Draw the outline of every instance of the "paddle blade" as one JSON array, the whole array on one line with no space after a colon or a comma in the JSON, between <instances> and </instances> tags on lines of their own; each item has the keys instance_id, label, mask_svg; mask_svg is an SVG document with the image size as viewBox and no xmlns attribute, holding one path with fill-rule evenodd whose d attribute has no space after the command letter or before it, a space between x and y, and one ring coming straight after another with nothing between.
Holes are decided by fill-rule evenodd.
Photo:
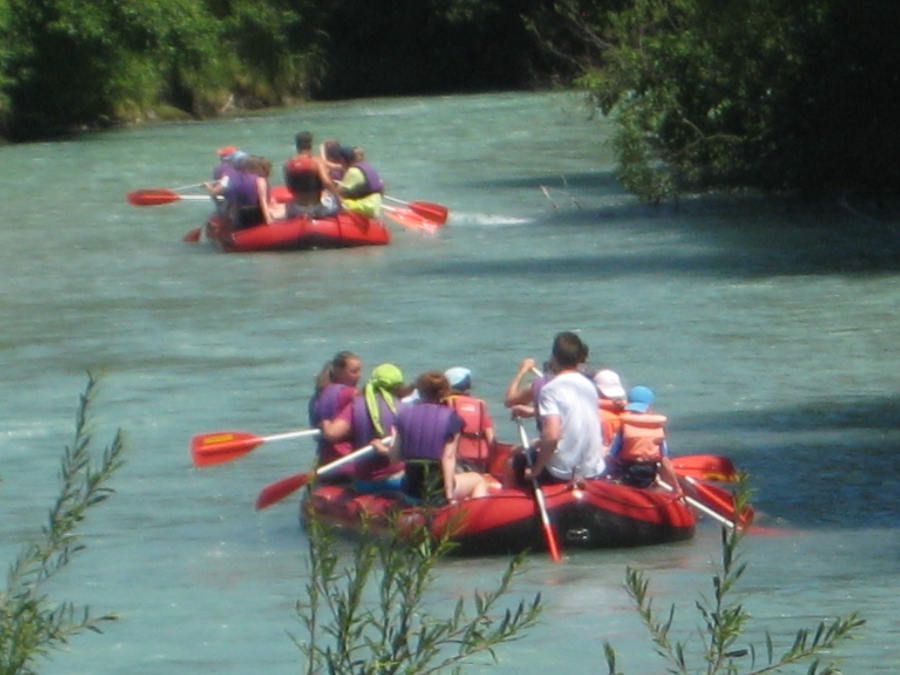
<instances>
[{"instance_id":1,"label":"paddle blade","mask_svg":"<svg viewBox=\"0 0 900 675\"><path fill-rule=\"evenodd\" d=\"M690 456L674 457L670 458L674 471L682 476L689 476L693 479L723 482L732 482L737 480L737 472L731 460L725 457L710 455L688 455Z\"/></svg>"},{"instance_id":2,"label":"paddle blade","mask_svg":"<svg viewBox=\"0 0 900 675\"><path fill-rule=\"evenodd\" d=\"M136 206L156 206L171 203L180 200L182 196L170 190L164 189L143 189L127 193L126 198L129 203Z\"/></svg>"},{"instance_id":3,"label":"paddle blade","mask_svg":"<svg viewBox=\"0 0 900 675\"><path fill-rule=\"evenodd\" d=\"M259 510L263 509L283 499L306 485L315 473L315 472L297 474L284 478L263 488L257 498L255 508Z\"/></svg>"},{"instance_id":4,"label":"paddle blade","mask_svg":"<svg viewBox=\"0 0 900 675\"><path fill-rule=\"evenodd\" d=\"M201 237L202 228L194 228L186 233L182 238L182 241L192 243L199 242Z\"/></svg>"},{"instance_id":5,"label":"paddle blade","mask_svg":"<svg viewBox=\"0 0 900 675\"><path fill-rule=\"evenodd\" d=\"M449 212L447 207L434 203L418 201L413 201L408 204L409 208L419 215L437 225L443 225L447 221Z\"/></svg>"},{"instance_id":6,"label":"paddle blade","mask_svg":"<svg viewBox=\"0 0 900 675\"><path fill-rule=\"evenodd\" d=\"M264 442L264 438L246 432L234 431L225 431L195 435L191 440L190 449L193 462L197 466L206 466L230 461L245 455Z\"/></svg>"},{"instance_id":7,"label":"paddle blade","mask_svg":"<svg viewBox=\"0 0 900 675\"><path fill-rule=\"evenodd\" d=\"M727 490L715 485L691 481L690 484L696 492L696 499L710 509L732 522L736 522L740 528L748 528L753 521L755 514L754 509L749 505L745 505L739 517L736 513L736 508L733 495Z\"/></svg>"},{"instance_id":8,"label":"paddle blade","mask_svg":"<svg viewBox=\"0 0 900 675\"><path fill-rule=\"evenodd\" d=\"M385 215L397 224L410 229L424 231L431 233L435 232L437 227L434 223L423 218L411 209L405 207L383 206L382 209Z\"/></svg>"},{"instance_id":9,"label":"paddle blade","mask_svg":"<svg viewBox=\"0 0 900 675\"><path fill-rule=\"evenodd\" d=\"M270 198L280 203L286 203L292 201L293 197L289 190L286 186L274 186L270 188Z\"/></svg>"}]
</instances>

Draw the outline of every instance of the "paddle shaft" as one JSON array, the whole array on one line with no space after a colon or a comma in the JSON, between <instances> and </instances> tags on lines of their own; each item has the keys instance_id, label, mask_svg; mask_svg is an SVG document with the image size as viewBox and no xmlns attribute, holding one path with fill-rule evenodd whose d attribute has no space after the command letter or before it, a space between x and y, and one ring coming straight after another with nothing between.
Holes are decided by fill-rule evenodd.
<instances>
[{"instance_id":1,"label":"paddle shaft","mask_svg":"<svg viewBox=\"0 0 900 675\"><path fill-rule=\"evenodd\" d=\"M536 476L532 475L531 480L540 517L541 523L549 553L554 562L559 562L561 558L555 534L551 525L543 493ZM520 419L517 419L520 437L528 466L533 468L533 464L529 452L529 444L527 434L523 424Z\"/></svg>"},{"instance_id":2,"label":"paddle shaft","mask_svg":"<svg viewBox=\"0 0 900 675\"><path fill-rule=\"evenodd\" d=\"M722 515L693 498L692 498L683 493L682 497L685 502L713 518L721 523L730 529L734 529L735 525L733 521ZM658 477L657 479L658 484L668 491L674 491L674 488Z\"/></svg>"},{"instance_id":3,"label":"paddle shaft","mask_svg":"<svg viewBox=\"0 0 900 675\"><path fill-rule=\"evenodd\" d=\"M261 510L283 499L304 486L316 477L326 474L358 459L375 450L374 444L370 444L327 464L321 466L310 472L296 474L280 480L265 487L260 493L256 502L256 509ZM390 437L384 437L381 442L390 443Z\"/></svg>"}]
</instances>

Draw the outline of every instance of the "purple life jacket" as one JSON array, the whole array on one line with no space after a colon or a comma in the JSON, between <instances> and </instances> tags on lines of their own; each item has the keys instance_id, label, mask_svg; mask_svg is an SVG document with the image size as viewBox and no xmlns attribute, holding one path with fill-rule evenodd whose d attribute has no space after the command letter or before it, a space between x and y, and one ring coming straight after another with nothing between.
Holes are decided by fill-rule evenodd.
<instances>
[{"instance_id":1,"label":"purple life jacket","mask_svg":"<svg viewBox=\"0 0 900 675\"><path fill-rule=\"evenodd\" d=\"M251 207L259 205L259 200L256 180L258 175L242 171L237 171L230 176L228 185L226 189L225 196L239 208Z\"/></svg>"},{"instance_id":2,"label":"purple life jacket","mask_svg":"<svg viewBox=\"0 0 900 675\"><path fill-rule=\"evenodd\" d=\"M449 407L435 403L418 403L399 410L396 420L397 431L401 439L401 452L404 460L422 459L440 461L445 446L451 435L451 420L453 416L458 417Z\"/></svg>"},{"instance_id":3,"label":"purple life jacket","mask_svg":"<svg viewBox=\"0 0 900 675\"><path fill-rule=\"evenodd\" d=\"M372 423L366 404L365 396L359 395L353 398L351 424L354 447L358 448L368 444L378 436ZM381 425L385 435L389 435L395 423L395 414L380 394L375 394L379 409Z\"/></svg>"},{"instance_id":4,"label":"purple life jacket","mask_svg":"<svg viewBox=\"0 0 900 675\"><path fill-rule=\"evenodd\" d=\"M318 426L324 420L331 420L340 412L337 408L338 404L338 399L342 391L349 386L345 384L331 383L324 388L316 397L310 405L310 422L312 426Z\"/></svg>"},{"instance_id":5,"label":"purple life jacket","mask_svg":"<svg viewBox=\"0 0 900 675\"><path fill-rule=\"evenodd\" d=\"M356 395L352 401L351 416L351 428L353 447L359 448L369 444L375 439L381 437L376 433L368 411L364 395ZM391 464L389 456L379 453L372 453L355 462L355 475L358 480L375 480L385 477L381 474L389 474L401 469L403 464ZM376 394L376 398L379 408L381 425L384 432L383 436L389 435L395 423L396 414L392 411L380 394ZM398 411L404 407L398 401Z\"/></svg>"}]
</instances>

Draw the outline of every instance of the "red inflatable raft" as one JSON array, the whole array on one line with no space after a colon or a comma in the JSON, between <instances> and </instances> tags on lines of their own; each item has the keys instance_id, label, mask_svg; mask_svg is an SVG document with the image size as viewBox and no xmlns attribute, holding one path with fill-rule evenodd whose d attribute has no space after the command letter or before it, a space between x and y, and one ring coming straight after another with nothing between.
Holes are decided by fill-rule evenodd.
<instances>
[{"instance_id":1,"label":"red inflatable raft","mask_svg":"<svg viewBox=\"0 0 900 675\"><path fill-rule=\"evenodd\" d=\"M236 231L232 230L226 220L216 213L208 219L205 228L206 236L223 250L230 252L247 252L280 251L384 245L390 242L390 232L382 221L368 218L357 213L343 211L333 217L313 218L301 217L274 222Z\"/></svg>"},{"instance_id":2,"label":"red inflatable raft","mask_svg":"<svg viewBox=\"0 0 900 675\"><path fill-rule=\"evenodd\" d=\"M311 490L301 506L301 517L307 518L313 515L326 524L357 532L367 523L367 533L386 534L392 520L398 518L401 527L427 523L435 537L452 530L451 539L458 545L454 552L463 555L483 555L515 553L526 550L546 550L546 542L533 493L529 490L494 488L487 497L471 499L431 510L406 504L398 493L361 494L348 485L321 485ZM690 539L694 535L695 519L692 510L670 492L628 487L606 480L582 480L566 484L546 485L543 489L548 513L560 547L586 549L633 547L667 543Z\"/></svg>"}]
</instances>

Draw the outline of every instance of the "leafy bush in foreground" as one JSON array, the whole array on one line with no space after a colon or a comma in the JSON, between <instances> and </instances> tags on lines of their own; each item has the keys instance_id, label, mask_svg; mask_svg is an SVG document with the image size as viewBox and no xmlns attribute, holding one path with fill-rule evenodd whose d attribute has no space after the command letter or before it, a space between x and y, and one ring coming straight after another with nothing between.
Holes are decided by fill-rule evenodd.
<instances>
[{"instance_id":1,"label":"leafy bush in foreground","mask_svg":"<svg viewBox=\"0 0 900 675\"><path fill-rule=\"evenodd\" d=\"M701 620L699 633L703 642L699 655L701 666L691 667L687 661L691 652L688 643L672 639L669 634L673 628L676 608L673 604L663 619L655 610L649 592L649 582L642 572L628 567L626 574L626 588L636 604L637 609L654 645L656 653L668 663L668 672L677 675L693 673L739 675L758 675L777 672L804 662L811 661L806 675L837 675L841 672L834 661L822 664L818 657L834 648L839 641L849 638L866 622L855 613L822 622L812 631L805 629L798 630L789 648L778 654L772 637L767 631L764 650L759 650L752 644L744 646L740 642L751 618L739 598L734 598L735 589L747 566L740 562L738 552L745 532L734 526L722 529L722 554L721 569L713 578L712 600L702 596L695 604ZM740 476L735 496L735 513L741 513L750 495L745 476ZM621 675L616 666L616 652L607 641L604 645L609 675Z\"/></svg>"},{"instance_id":2,"label":"leafy bush in foreground","mask_svg":"<svg viewBox=\"0 0 900 675\"><path fill-rule=\"evenodd\" d=\"M453 546L445 539L434 542L423 527L412 534L414 540L401 545L395 540L364 538L355 549L350 564L342 565L331 530L312 518L308 527L310 580L307 584L308 599L297 602L297 613L307 633L304 639L292 638L307 659L305 672L309 674L328 673L335 675L420 675L443 672L460 673L463 665L476 655L487 654L496 659L494 647L518 638L522 632L535 624L541 608L541 595L537 594L529 604L521 600L514 609L499 609L498 604L525 560L521 555L512 559L496 590L489 592L475 592L471 600L473 614L466 613L466 601L460 597L449 617L433 617L425 608L427 591L433 579L434 568Z\"/></svg>"},{"instance_id":3,"label":"leafy bush in foreground","mask_svg":"<svg viewBox=\"0 0 900 675\"><path fill-rule=\"evenodd\" d=\"M97 381L90 376L85 393L81 395L73 444L65 448L60 471L61 489L39 540L26 545L10 567L5 588L0 595L0 675L30 675L37 672L34 668L35 661L46 656L52 648L59 648L72 637L86 630L100 632L101 623L116 619L114 615L93 616L88 607L77 607L69 602L54 602L44 591L45 584L70 563L74 555L83 549L75 529L85 518L89 509L107 498L113 491L105 486L122 463L121 458L125 445L122 433L118 431L96 467L92 465L89 448L92 440L88 422L88 412Z\"/></svg>"}]
</instances>

